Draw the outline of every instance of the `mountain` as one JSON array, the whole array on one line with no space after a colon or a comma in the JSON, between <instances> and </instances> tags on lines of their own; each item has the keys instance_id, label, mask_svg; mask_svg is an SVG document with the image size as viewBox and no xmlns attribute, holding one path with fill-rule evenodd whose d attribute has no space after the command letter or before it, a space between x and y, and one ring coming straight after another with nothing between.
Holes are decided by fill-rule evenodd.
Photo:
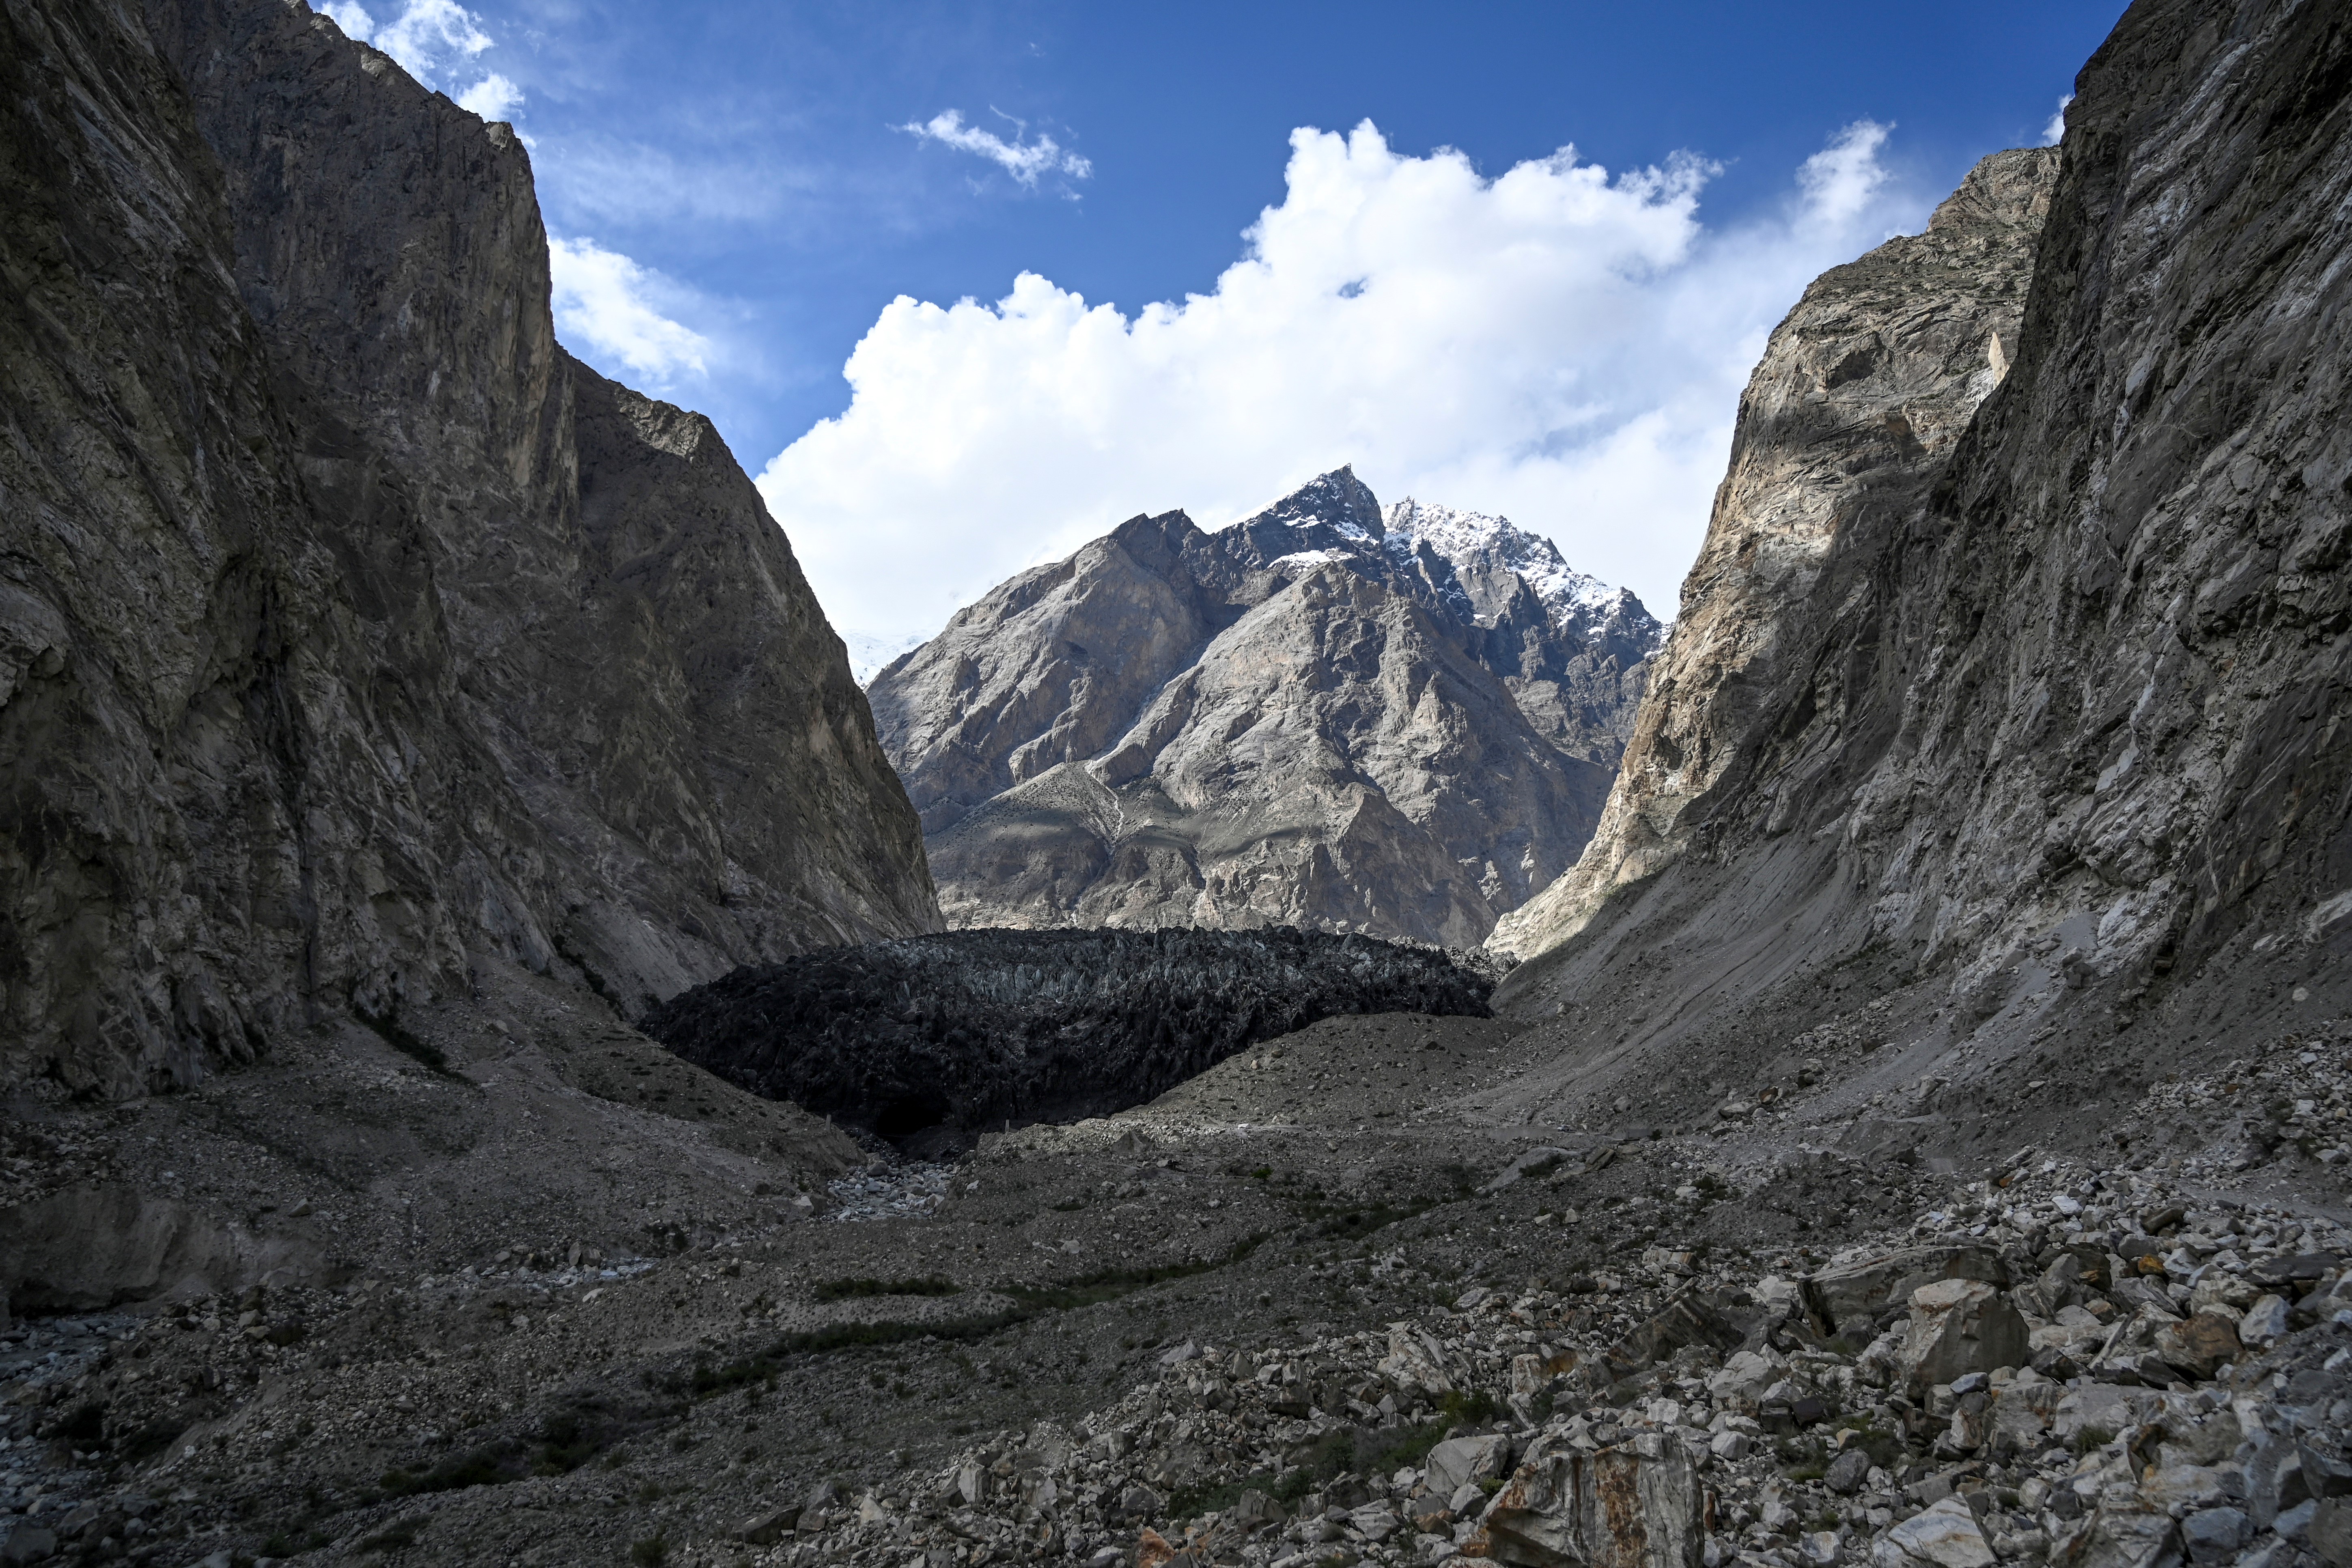
<instances>
[{"instance_id":1,"label":"mountain","mask_svg":"<svg viewBox=\"0 0 2352 1568\"><path fill-rule=\"evenodd\" d=\"M1630 590L1612 588L1570 568L1551 541L1518 529L1504 519L1406 500L1386 509L1383 552L1402 569L1419 576L1461 622L1483 630L1476 654L1498 675L1538 731L1568 753L1613 769L1623 753L1653 657L1664 642L1664 630Z\"/></svg>"},{"instance_id":2,"label":"mountain","mask_svg":"<svg viewBox=\"0 0 2352 1568\"><path fill-rule=\"evenodd\" d=\"M854 630L845 630L840 633L846 648L853 678L862 688L870 682L874 676L901 655L920 646L924 639L919 636L887 636Z\"/></svg>"},{"instance_id":3,"label":"mountain","mask_svg":"<svg viewBox=\"0 0 2352 1568\"><path fill-rule=\"evenodd\" d=\"M1496 918L1568 866L1590 833L1647 658L1662 633L1635 598L1570 573L1553 546L1501 521L1402 501L1389 510L1345 468L1213 534L1180 512L1133 519L1064 560L1015 576L957 616L940 636L884 670L870 686L879 734L923 819L944 915L955 925L1303 925L1455 944L1482 940Z\"/></svg>"},{"instance_id":4,"label":"mountain","mask_svg":"<svg viewBox=\"0 0 2352 1568\"><path fill-rule=\"evenodd\" d=\"M1878 1047L1841 1106L1857 1146L2069 1135L2137 1085L2342 1006L2352 918L2352 485L2341 215L2352 192L2352 83L2341 13L2279 5L2213 8L2142 0L2081 74L2063 150L1999 153L1979 165L1928 228L1823 276L1775 333L1743 399L1731 468L1598 833L1576 870L1502 923L1494 942L1525 956L1496 1005L1551 1022L1558 1104L1585 1115L1612 1096L1653 1116L1838 1045Z\"/></svg>"},{"instance_id":5,"label":"mountain","mask_svg":"<svg viewBox=\"0 0 2352 1568\"><path fill-rule=\"evenodd\" d=\"M0 371L0 1076L112 1095L195 1080L325 1019L376 1019L475 991L490 964L551 976L627 1013L740 963L937 923L915 816L874 737L868 709L783 537L708 420L615 385L568 355L553 334L546 245L525 149L299 5L158 0L140 8L8 7Z\"/></svg>"}]
</instances>

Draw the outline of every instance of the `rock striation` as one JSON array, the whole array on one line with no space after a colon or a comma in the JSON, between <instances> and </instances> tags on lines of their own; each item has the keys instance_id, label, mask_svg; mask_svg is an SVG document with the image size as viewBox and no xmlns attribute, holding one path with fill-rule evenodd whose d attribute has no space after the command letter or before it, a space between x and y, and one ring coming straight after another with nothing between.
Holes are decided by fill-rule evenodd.
<instances>
[{"instance_id":1,"label":"rock striation","mask_svg":"<svg viewBox=\"0 0 2352 1568\"><path fill-rule=\"evenodd\" d=\"M1 6L6 224L0 235L0 1080L44 1076L109 1095L197 1077L323 1016L375 1017L468 990L479 963L507 961L593 989L631 1013L699 979L815 944L921 931L936 920L916 821L873 735L868 710L785 542L707 420L616 386L572 359L554 340L544 238L523 148L299 5L162 0L141 9Z\"/></svg>"},{"instance_id":2,"label":"rock striation","mask_svg":"<svg viewBox=\"0 0 2352 1568\"><path fill-rule=\"evenodd\" d=\"M938 637L887 667L870 685L879 732L922 816L946 919L959 925L1302 925L1460 945L1483 940L1496 918L1566 868L1588 836L1660 628L1633 596L1570 572L1550 543L1498 520L1402 500L1386 510L1344 468L1213 534L1179 512L1134 519L1061 562L1022 574L959 615Z\"/></svg>"},{"instance_id":3,"label":"rock striation","mask_svg":"<svg viewBox=\"0 0 2352 1568\"><path fill-rule=\"evenodd\" d=\"M1744 399L1732 467L1598 835L1576 870L1503 925L1496 942L1528 956L1496 1005L1562 1022L1562 1075L1581 1075L1586 1095L1665 1098L1820 1024L1823 991L1885 1004L1873 1037L1904 1046L1867 1114L1893 1123L1940 1110L1989 1139L2212 1051L2217 1036L2340 1002L2352 919L2347 680L2352 660L2352 447L2347 446L2342 214L2352 187L2352 40L2337 17L2303 6L2137 4L2082 73L2062 151L1999 153L1978 168L1927 230L1824 276L1776 333Z\"/></svg>"}]
</instances>

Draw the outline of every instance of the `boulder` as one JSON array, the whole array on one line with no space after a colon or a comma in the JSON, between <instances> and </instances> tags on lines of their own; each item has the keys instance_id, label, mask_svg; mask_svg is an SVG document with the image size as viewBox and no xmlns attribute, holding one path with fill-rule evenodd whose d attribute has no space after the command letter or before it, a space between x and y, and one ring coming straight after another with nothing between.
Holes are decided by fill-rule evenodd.
<instances>
[{"instance_id":1,"label":"boulder","mask_svg":"<svg viewBox=\"0 0 2352 1568\"><path fill-rule=\"evenodd\" d=\"M1225 1511L1223 1521L1244 1536L1269 1526L1278 1526L1286 1521L1286 1514L1281 1504L1262 1491L1254 1489L1244 1490L1233 1507Z\"/></svg>"},{"instance_id":2,"label":"boulder","mask_svg":"<svg viewBox=\"0 0 2352 1568\"><path fill-rule=\"evenodd\" d=\"M1991 1408L1991 1439L1996 1452L2034 1449L2051 1427L2059 1402L2066 1392L2063 1385L2038 1378L2029 1383L2021 1379L1995 1393Z\"/></svg>"},{"instance_id":3,"label":"boulder","mask_svg":"<svg viewBox=\"0 0 2352 1568\"><path fill-rule=\"evenodd\" d=\"M1714 1299L1703 1290L1687 1289L1609 1350L1593 1372L1611 1384L1672 1355L1676 1350L1695 1344L1727 1349L1740 1344L1743 1333L1727 1318Z\"/></svg>"},{"instance_id":4,"label":"boulder","mask_svg":"<svg viewBox=\"0 0 2352 1568\"><path fill-rule=\"evenodd\" d=\"M1784 1376L1788 1366L1783 1359L1767 1351L1736 1352L1707 1381L1708 1394L1719 1405L1738 1410L1752 1409L1760 1403L1765 1392Z\"/></svg>"},{"instance_id":5,"label":"boulder","mask_svg":"<svg viewBox=\"0 0 2352 1568\"><path fill-rule=\"evenodd\" d=\"M787 1532L793 1530L802 1510L796 1504L778 1509L764 1510L747 1518L735 1531L735 1539L749 1544L763 1546L775 1544Z\"/></svg>"},{"instance_id":6,"label":"boulder","mask_svg":"<svg viewBox=\"0 0 2352 1568\"><path fill-rule=\"evenodd\" d=\"M1872 1550L1873 1568L1992 1568L1996 1559L1966 1500L1949 1495L1908 1520L1896 1524L1874 1543Z\"/></svg>"},{"instance_id":7,"label":"boulder","mask_svg":"<svg viewBox=\"0 0 2352 1568\"><path fill-rule=\"evenodd\" d=\"M1916 1394L1937 1384L1948 1384L1965 1373L2027 1364L2029 1334L2023 1319L1991 1284L1974 1279L1950 1279L1916 1289L1911 1295L1911 1322L1899 1355L1900 1380Z\"/></svg>"},{"instance_id":8,"label":"boulder","mask_svg":"<svg viewBox=\"0 0 2352 1568\"><path fill-rule=\"evenodd\" d=\"M2051 1568L2179 1568L2184 1554L2178 1525L2167 1513L2112 1509L2102 1507L2093 1511L2084 1525L2053 1547L2049 1560Z\"/></svg>"},{"instance_id":9,"label":"boulder","mask_svg":"<svg viewBox=\"0 0 2352 1568\"><path fill-rule=\"evenodd\" d=\"M2191 1561L2200 1564L2215 1564L2230 1561L2248 1542L2252 1534L2252 1522L2241 1510L2229 1507L2213 1507L2189 1513L2181 1521L2181 1540Z\"/></svg>"},{"instance_id":10,"label":"boulder","mask_svg":"<svg viewBox=\"0 0 2352 1568\"><path fill-rule=\"evenodd\" d=\"M16 1524L0 1549L0 1562L14 1567L39 1563L56 1553L58 1542L55 1534L45 1527L29 1521L24 1521Z\"/></svg>"},{"instance_id":11,"label":"boulder","mask_svg":"<svg viewBox=\"0 0 2352 1568\"><path fill-rule=\"evenodd\" d=\"M1378 1373L1402 1391L1441 1396L1453 1391L1454 1384L1444 1370L1437 1344L1408 1321L1399 1321L1390 1324L1388 1354L1376 1365Z\"/></svg>"},{"instance_id":12,"label":"boulder","mask_svg":"<svg viewBox=\"0 0 2352 1568\"><path fill-rule=\"evenodd\" d=\"M1449 1439L1434 1446L1426 1461L1426 1484L1433 1495L1451 1497L1463 1486L1502 1475L1509 1464L1509 1440L1497 1435Z\"/></svg>"},{"instance_id":13,"label":"boulder","mask_svg":"<svg viewBox=\"0 0 2352 1568\"><path fill-rule=\"evenodd\" d=\"M2079 1303L2087 1292L2104 1290L2112 1280L2105 1255L2093 1247L2068 1247L2044 1269L2036 1284L2040 1293L2053 1311L2060 1307Z\"/></svg>"},{"instance_id":14,"label":"boulder","mask_svg":"<svg viewBox=\"0 0 2352 1568\"><path fill-rule=\"evenodd\" d=\"M1527 1568L1700 1568L1705 1531L1704 1496L1694 1465L1683 1443L1646 1431L1620 1445L1592 1452L1546 1448L1522 1464L1496 1496L1462 1546L1462 1555Z\"/></svg>"},{"instance_id":15,"label":"boulder","mask_svg":"<svg viewBox=\"0 0 2352 1568\"><path fill-rule=\"evenodd\" d=\"M2242 1342L2248 1345L2267 1346L2284 1336L2289 1330L2289 1309L2284 1299L2278 1295L2266 1293L2259 1297L2244 1312L2235 1332Z\"/></svg>"},{"instance_id":16,"label":"boulder","mask_svg":"<svg viewBox=\"0 0 2352 1568\"><path fill-rule=\"evenodd\" d=\"M2182 1322L2159 1326L2152 1340L2153 1348L2168 1366L2199 1380L2210 1380L2221 1365L2232 1362L2242 1352L2233 1320L2224 1313L2200 1311Z\"/></svg>"},{"instance_id":17,"label":"boulder","mask_svg":"<svg viewBox=\"0 0 2352 1568\"><path fill-rule=\"evenodd\" d=\"M1979 1246L1927 1246L1904 1248L1832 1268L1803 1282L1806 1305L1822 1333L1866 1333L1876 1317L1889 1306L1906 1300L1918 1288L1944 1280L1970 1279L2005 1288L2011 1280L1998 1253Z\"/></svg>"},{"instance_id":18,"label":"boulder","mask_svg":"<svg viewBox=\"0 0 2352 1568\"><path fill-rule=\"evenodd\" d=\"M2317 1504L2305 1535L2305 1546L2333 1568L2352 1568L2352 1500L2336 1498L2321 1501Z\"/></svg>"}]
</instances>

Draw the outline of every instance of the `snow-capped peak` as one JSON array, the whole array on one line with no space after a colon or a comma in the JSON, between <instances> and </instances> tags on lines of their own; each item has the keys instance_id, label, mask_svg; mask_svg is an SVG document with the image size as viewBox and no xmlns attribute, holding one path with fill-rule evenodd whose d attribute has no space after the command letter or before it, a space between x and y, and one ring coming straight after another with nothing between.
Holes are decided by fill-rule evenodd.
<instances>
[{"instance_id":1,"label":"snow-capped peak","mask_svg":"<svg viewBox=\"0 0 2352 1568\"><path fill-rule=\"evenodd\" d=\"M866 687L879 671L900 655L920 646L928 639L919 634L887 636L844 628L839 633L847 649L853 678L861 688Z\"/></svg>"},{"instance_id":2,"label":"snow-capped peak","mask_svg":"<svg viewBox=\"0 0 2352 1568\"><path fill-rule=\"evenodd\" d=\"M1378 548L1381 521L1377 500L1353 474L1351 467L1345 466L1313 479L1245 517L1236 526L1246 528L1265 521L1297 529L1327 529L1347 542Z\"/></svg>"}]
</instances>

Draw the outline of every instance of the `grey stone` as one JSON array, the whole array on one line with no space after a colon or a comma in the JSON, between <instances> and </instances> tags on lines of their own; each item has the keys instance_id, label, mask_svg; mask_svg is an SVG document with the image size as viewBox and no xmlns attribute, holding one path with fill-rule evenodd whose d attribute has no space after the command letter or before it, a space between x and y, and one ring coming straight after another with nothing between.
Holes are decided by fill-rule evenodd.
<instances>
[{"instance_id":1,"label":"grey stone","mask_svg":"<svg viewBox=\"0 0 2352 1568\"><path fill-rule=\"evenodd\" d=\"M2084 1525L2052 1557L2056 1568L2168 1568L2180 1563L2184 1555L2178 1523L2167 1514L2132 1508L2112 1509L2104 1505L2094 1510Z\"/></svg>"},{"instance_id":2,"label":"grey stone","mask_svg":"<svg viewBox=\"0 0 2352 1568\"><path fill-rule=\"evenodd\" d=\"M2297 1462L2305 1488L2313 1497L2322 1499L2352 1497L2352 1460L2332 1454L2305 1442L2297 1445ZM2330 1420L2337 1419L2331 1406Z\"/></svg>"},{"instance_id":3,"label":"grey stone","mask_svg":"<svg viewBox=\"0 0 2352 1568\"><path fill-rule=\"evenodd\" d=\"M2242 1511L2234 1508L2222 1507L2205 1509L2187 1514L2181 1521L2181 1539L2192 1561L2200 1563L2217 1563L2232 1559L2252 1536L2252 1522Z\"/></svg>"},{"instance_id":4,"label":"grey stone","mask_svg":"<svg viewBox=\"0 0 2352 1568\"><path fill-rule=\"evenodd\" d=\"M762 1510L746 1519L736 1530L735 1538L747 1543L757 1545L772 1545L793 1528L802 1510L796 1506L789 1505L782 1508Z\"/></svg>"},{"instance_id":5,"label":"grey stone","mask_svg":"<svg viewBox=\"0 0 2352 1568\"><path fill-rule=\"evenodd\" d=\"M1502 1475L1508 1463L1510 1445L1507 1437L1491 1435L1444 1440L1432 1447L1426 1462L1427 1483L1433 1494L1449 1497L1463 1486Z\"/></svg>"},{"instance_id":6,"label":"grey stone","mask_svg":"<svg viewBox=\"0 0 2352 1568\"><path fill-rule=\"evenodd\" d=\"M1969 1279L2005 1287L2011 1282L2008 1269L1994 1249L1972 1245L1909 1247L1822 1270L1802 1282L1805 1303L1832 1333L1866 1332L1872 1321L1888 1307L1907 1301L1912 1292L1923 1285L1951 1279Z\"/></svg>"},{"instance_id":7,"label":"grey stone","mask_svg":"<svg viewBox=\"0 0 2352 1568\"><path fill-rule=\"evenodd\" d=\"M1644 1432L1622 1445L1591 1453L1553 1449L1532 1455L1498 1491L1464 1546L1465 1555L1531 1568L1699 1568L1703 1545L1703 1489L1684 1444Z\"/></svg>"},{"instance_id":8,"label":"grey stone","mask_svg":"<svg viewBox=\"0 0 2352 1568\"><path fill-rule=\"evenodd\" d=\"M2237 1336L2243 1343L2258 1347L2267 1347L2289 1332L2289 1306L2279 1295L2267 1293L2259 1297L2242 1314L2237 1329Z\"/></svg>"},{"instance_id":9,"label":"grey stone","mask_svg":"<svg viewBox=\"0 0 2352 1568\"><path fill-rule=\"evenodd\" d=\"M2352 1568L2352 1501L2340 1496L2317 1502L2305 1538L2307 1547L2333 1568Z\"/></svg>"},{"instance_id":10,"label":"grey stone","mask_svg":"<svg viewBox=\"0 0 2352 1568\"><path fill-rule=\"evenodd\" d=\"M1900 1377L1916 1393L1924 1393L1932 1385L1945 1384L1968 1373L2022 1366L2027 1361L2027 1331L2022 1319L1994 1287L1975 1279L1953 1279L1917 1288L1911 1296L1911 1320L1898 1359Z\"/></svg>"},{"instance_id":11,"label":"grey stone","mask_svg":"<svg viewBox=\"0 0 2352 1568\"><path fill-rule=\"evenodd\" d=\"M0 1545L0 1561L15 1568L18 1565L37 1563L52 1555L59 1549L56 1534L45 1526L27 1521L18 1521L11 1530L5 1543Z\"/></svg>"},{"instance_id":12,"label":"grey stone","mask_svg":"<svg viewBox=\"0 0 2352 1568\"><path fill-rule=\"evenodd\" d=\"M1873 1545L1872 1561L1876 1568L1991 1568L1996 1558L1983 1535L1975 1514L1962 1498L1948 1496L1894 1526Z\"/></svg>"},{"instance_id":13,"label":"grey stone","mask_svg":"<svg viewBox=\"0 0 2352 1568\"><path fill-rule=\"evenodd\" d=\"M1867 1479L1872 1464L1869 1455L1857 1447L1841 1453L1829 1464L1823 1480L1832 1491L1842 1496L1852 1496L1861 1490Z\"/></svg>"}]
</instances>

